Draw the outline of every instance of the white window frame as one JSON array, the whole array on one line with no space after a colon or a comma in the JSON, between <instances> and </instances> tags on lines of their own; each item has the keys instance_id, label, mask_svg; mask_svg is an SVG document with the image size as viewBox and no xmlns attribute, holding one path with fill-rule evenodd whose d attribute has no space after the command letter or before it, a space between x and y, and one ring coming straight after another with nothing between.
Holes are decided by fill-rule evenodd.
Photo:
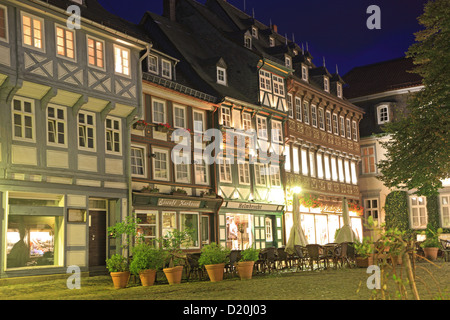
<instances>
[{"instance_id":1,"label":"white window frame","mask_svg":"<svg viewBox=\"0 0 450 320\"><path fill-rule=\"evenodd\" d=\"M152 175L154 180L165 181L169 181L170 179L170 153L168 149L160 148L156 147L152 147L152 152L155 156L152 157ZM162 159L157 159L157 155L158 153L163 154L165 154L166 161L165 162L166 166L165 170L165 174L163 176L161 173L157 175L156 172L156 165L157 161L161 162L162 164ZM163 172L162 170L160 167L160 171Z\"/></svg>"},{"instance_id":2,"label":"white window frame","mask_svg":"<svg viewBox=\"0 0 450 320\"><path fill-rule=\"evenodd\" d=\"M255 163L254 165L255 181L255 185L258 186L267 186L267 168L266 164L260 163ZM260 172L263 171L263 173Z\"/></svg>"},{"instance_id":3,"label":"white window frame","mask_svg":"<svg viewBox=\"0 0 450 320\"><path fill-rule=\"evenodd\" d=\"M273 74L272 76L273 80L273 91L275 95L285 97L285 88L284 79L281 77L277 76Z\"/></svg>"},{"instance_id":4,"label":"white window frame","mask_svg":"<svg viewBox=\"0 0 450 320\"><path fill-rule=\"evenodd\" d=\"M96 124L96 113L80 110L77 118L78 128L78 149L81 150L95 152L96 150L97 145L96 140L97 131ZM88 134L89 129L92 129L93 136L92 137L93 143L93 147L88 147L88 143L89 139ZM80 143L80 128L83 128L83 132L85 141L85 146L81 146ZM88 116L92 116L93 123L89 125L86 121L86 120ZM84 115L84 119L85 121L84 123L80 123L80 115Z\"/></svg>"},{"instance_id":5,"label":"white window frame","mask_svg":"<svg viewBox=\"0 0 450 320\"><path fill-rule=\"evenodd\" d=\"M290 118L294 118L293 101L293 97L291 93L287 94L287 100L288 110L288 114Z\"/></svg>"},{"instance_id":6,"label":"white window frame","mask_svg":"<svg viewBox=\"0 0 450 320\"><path fill-rule=\"evenodd\" d=\"M251 29L252 37L253 37L257 39L258 39L258 28L254 26L252 26L252 31Z\"/></svg>"},{"instance_id":7,"label":"white window frame","mask_svg":"<svg viewBox=\"0 0 450 320\"><path fill-rule=\"evenodd\" d=\"M330 91L329 83L329 79L328 77L324 77L324 91L329 93Z\"/></svg>"},{"instance_id":8,"label":"white window frame","mask_svg":"<svg viewBox=\"0 0 450 320\"><path fill-rule=\"evenodd\" d=\"M153 98L152 101L152 122L155 123L167 123L167 114L166 109L167 111L166 102L166 101L158 99ZM155 103L160 104L163 106L163 121L155 120ZM159 109L157 112L160 113Z\"/></svg>"},{"instance_id":9,"label":"white window frame","mask_svg":"<svg viewBox=\"0 0 450 320\"><path fill-rule=\"evenodd\" d=\"M295 97L295 110L296 118L298 121L302 121L302 103L301 98L297 97Z\"/></svg>"},{"instance_id":10,"label":"white window frame","mask_svg":"<svg viewBox=\"0 0 450 320\"><path fill-rule=\"evenodd\" d=\"M120 118L109 116L107 116L105 120L105 153L110 154L118 155L122 155L122 122ZM108 138L111 139L111 144L112 150L108 150ZM115 151L115 146L118 142L119 150L120 151ZM107 127L108 121L111 121L112 127ZM116 128L115 123L119 124L118 125L118 129ZM118 141L117 142L116 135L118 139Z\"/></svg>"},{"instance_id":11,"label":"white window frame","mask_svg":"<svg viewBox=\"0 0 450 320\"><path fill-rule=\"evenodd\" d=\"M300 173L300 169L299 152L299 147L295 146L292 147L293 155L293 172L296 173Z\"/></svg>"},{"instance_id":12,"label":"white window frame","mask_svg":"<svg viewBox=\"0 0 450 320\"><path fill-rule=\"evenodd\" d=\"M221 121L223 126L227 127L231 127L231 108L222 106L221 109Z\"/></svg>"},{"instance_id":13,"label":"white window frame","mask_svg":"<svg viewBox=\"0 0 450 320\"><path fill-rule=\"evenodd\" d=\"M332 176L332 180L337 182L339 179L338 171L337 166L337 160L336 156L331 156L331 166Z\"/></svg>"},{"instance_id":14,"label":"white window frame","mask_svg":"<svg viewBox=\"0 0 450 320\"><path fill-rule=\"evenodd\" d=\"M269 38L269 46L271 47L275 47L275 38L271 36Z\"/></svg>"},{"instance_id":15,"label":"white window frame","mask_svg":"<svg viewBox=\"0 0 450 320\"><path fill-rule=\"evenodd\" d=\"M133 177L137 177L146 178L148 170L147 166L147 147L144 145L132 144L130 150L130 160L131 174ZM141 153L140 158L141 156L140 161L142 161L142 166L139 166L136 162L133 166L133 160L138 158L133 153L134 148L135 149L139 149ZM139 169L142 167L143 174L136 173L133 173L133 167L135 167Z\"/></svg>"},{"instance_id":16,"label":"white window frame","mask_svg":"<svg viewBox=\"0 0 450 320\"><path fill-rule=\"evenodd\" d=\"M312 121L311 123L313 127L317 128L317 106L315 105L311 105L311 121Z\"/></svg>"},{"instance_id":17,"label":"white window frame","mask_svg":"<svg viewBox=\"0 0 450 320\"><path fill-rule=\"evenodd\" d=\"M302 175L307 176L308 176L309 172L308 161L308 150L303 148L301 148L299 152L301 152L301 169Z\"/></svg>"},{"instance_id":18,"label":"white window frame","mask_svg":"<svg viewBox=\"0 0 450 320\"><path fill-rule=\"evenodd\" d=\"M161 75L162 77L167 79L172 80L172 65L171 61L161 58Z\"/></svg>"},{"instance_id":19,"label":"white window frame","mask_svg":"<svg viewBox=\"0 0 450 320\"><path fill-rule=\"evenodd\" d=\"M244 185L250 185L250 171L249 162L242 161L238 161L239 179L239 184Z\"/></svg>"},{"instance_id":20,"label":"white window frame","mask_svg":"<svg viewBox=\"0 0 450 320\"><path fill-rule=\"evenodd\" d=\"M426 205L427 201L426 197L414 195L409 195L410 214L411 228L414 229L422 229L426 228L428 221L428 215ZM422 199L422 203L420 205L419 202L420 199ZM423 213L425 214L421 215L421 209L423 209ZM417 220L417 223L415 223L415 220ZM414 213L416 212L417 214Z\"/></svg>"},{"instance_id":21,"label":"white window frame","mask_svg":"<svg viewBox=\"0 0 450 320\"><path fill-rule=\"evenodd\" d=\"M176 104L173 104L173 127L176 128L187 128L186 123L187 114L187 110L185 106L180 105ZM177 121L180 120L179 117L178 118L176 114L177 110L182 110L183 116L182 122L183 122L180 126L179 122L177 125Z\"/></svg>"},{"instance_id":22,"label":"white window frame","mask_svg":"<svg viewBox=\"0 0 450 320\"><path fill-rule=\"evenodd\" d=\"M47 144L51 146L67 148L67 110L65 107L57 105L49 104L46 110L47 134ZM62 143L58 142L58 135L62 133L59 132L59 124L63 124L63 128L64 142ZM49 130L51 122L54 130L54 135L55 141L51 142L49 139L50 132ZM55 113L53 117L49 117L49 108L53 108ZM63 111L63 119L58 118L58 111Z\"/></svg>"},{"instance_id":23,"label":"white window frame","mask_svg":"<svg viewBox=\"0 0 450 320\"><path fill-rule=\"evenodd\" d=\"M346 125L347 139L352 139L351 124L351 120L347 118L346 121Z\"/></svg>"},{"instance_id":24,"label":"white window frame","mask_svg":"<svg viewBox=\"0 0 450 320\"><path fill-rule=\"evenodd\" d=\"M242 115L242 120L243 128L245 131L249 131L253 130L252 125L252 119L251 114L247 112L243 112Z\"/></svg>"},{"instance_id":25,"label":"white window frame","mask_svg":"<svg viewBox=\"0 0 450 320\"><path fill-rule=\"evenodd\" d=\"M226 86L227 84L227 73L225 68L217 66L216 68L217 78L217 83Z\"/></svg>"},{"instance_id":26,"label":"white window frame","mask_svg":"<svg viewBox=\"0 0 450 320\"><path fill-rule=\"evenodd\" d=\"M148 60L147 58L148 66L148 71L155 74L159 74L159 57L155 55L149 55ZM151 63L152 59L154 59L155 63L156 64ZM155 68L152 68L153 67Z\"/></svg>"},{"instance_id":27,"label":"white window frame","mask_svg":"<svg viewBox=\"0 0 450 320\"><path fill-rule=\"evenodd\" d=\"M343 97L342 92L342 85L341 83L337 83L337 96L338 98L342 98Z\"/></svg>"},{"instance_id":28,"label":"white window frame","mask_svg":"<svg viewBox=\"0 0 450 320\"><path fill-rule=\"evenodd\" d=\"M99 39L88 35L86 37L87 55L87 59L89 67L99 69L104 71L106 70L105 57L105 41ZM89 53L89 40L91 40L94 42L94 46L93 51L94 49L94 54L95 64L91 64L89 61L90 57L91 57ZM97 43L101 43L102 45L101 62L102 60L103 67L98 66L98 61L99 57L98 56Z\"/></svg>"},{"instance_id":29,"label":"white window frame","mask_svg":"<svg viewBox=\"0 0 450 320\"><path fill-rule=\"evenodd\" d=\"M262 139L267 140L268 138L268 131L267 118L263 116L258 116L258 114L256 119L257 127L257 137Z\"/></svg>"},{"instance_id":30,"label":"white window frame","mask_svg":"<svg viewBox=\"0 0 450 320\"><path fill-rule=\"evenodd\" d=\"M377 120L379 125L381 125L389 122L390 121L389 116L389 105L385 104L377 106L376 110L377 112Z\"/></svg>"},{"instance_id":31,"label":"white window frame","mask_svg":"<svg viewBox=\"0 0 450 320\"><path fill-rule=\"evenodd\" d=\"M272 164L269 168L270 178L271 186L274 187L281 187L281 180L280 171L280 167L273 165Z\"/></svg>"},{"instance_id":32,"label":"white window frame","mask_svg":"<svg viewBox=\"0 0 450 320\"><path fill-rule=\"evenodd\" d=\"M366 220L370 215L376 221L380 219L380 203L379 198L368 198L364 199L364 206L365 216Z\"/></svg>"},{"instance_id":33,"label":"white window frame","mask_svg":"<svg viewBox=\"0 0 450 320\"><path fill-rule=\"evenodd\" d=\"M209 183L209 171L208 166L205 161L201 157L201 155L199 155L195 158L201 159L196 161L200 161L200 163L194 163L194 169L195 183L201 185L208 185ZM203 176L202 180L198 179L199 175L199 174Z\"/></svg>"},{"instance_id":34,"label":"white window frame","mask_svg":"<svg viewBox=\"0 0 450 320\"><path fill-rule=\"evenodd\" d=\"M271 73L264 70L260 70L259 72L260 82L259 80L260 88L260 89L268 92L272 92L272 78Z\"/></svg>"},{"instance_id":35,"label":"white window frame","mask_svg":"<svg viewBox=\"0 0 450 320\"><path fill-rule=\"evenodd\" d=\"M307 81L308 81L308 70L307 66L303 65L302 66L302 80Z\"/></svg>"},{"instance_id":36,"label":"white window frame","mask_svg":"<svg viewBox=\"0 0 450 320\"><path fill-rule=\"evenodd\" d=\"M326 114L326 130L328 133L332 133L332 120L331 111L328 111L327 109Z\"/></svg>"},{"instance_id":37,"label":"white window frame","mask_svg":"<svg viewBox=\"0 0 450 320\"><path fill-rule=\"evenodd\" d=\"M292 68L292 58L290 56L286 55L285 58L285 66L288 68Z\"/></svg>"},{"instance_id":38,"label":"white window frame","mask_svg":"<svg viewBox=\"0 0 450 320\"><path fill-rule=\"evenodd\" d=\"M439 198L440 202L440 208L441 226L444 228L449 228L450 226L450 193L445 193L447 194L440 194Z\"/></svg>"},{"instance_id":39,"label":"white window frame","mask_svg":"<svg viewBox=\"0 0 450 320\"><path fill-rule=\"evenodd\" d=\"M35 116L36 118L35 111L35 100L16 96L12 100L11 104L12 124L12 136L13 140L22 141L32 142L36 142L36 129ZM31 131L32 137L27 139L25 136L26 129L25 122L25 118L30 116L31 120ZM20 116L21 120L20 129L21 127L21 136L19 137L15 136L15 127L16 127L14 119L16 115ZM19 101L21 106L21 110L15 110L14 105L14 101ZM31 108L31 112L25 111L25 103L29 103Z\"/></svg>"},{"instance_id":40,"label":"white window frame","mask_svg":"<svg viewBox=\"0 0 450 320\"><path fill-rule=\"evenodd\" d=\"M55 24L55 52L57 57L66 59L72 61L77 61L76 56L77 58L76 51L76 34L74 30L70 30L70 29L62 25ZM63 39L62 39L64 43L63 44L64 54L62 54L58 53L58 46L59 48L58 41L58 29L61 29L64 33ZM70 43L67 39L67 33L72 34L73 57L68 56L67 52L68 50L68 43Z\"/></svg>"},{"instance_id":41,"label":"white window frame","mask_svg":"<svg viewBox=\"0 0 450 320\"><path fill-rule=\"evenodd\" d=\"M25 12L21 12L21 22L22 34L21 32L22 40L22 45L25 47L33 49L38 51L45 52L45 30L44 19L40 18L36 16ZM29 18L30 19L31 27L31 45L25 43L24 24L24 18L25 16ZM41 39L41 47L39 47L35 45L35 41L34 22L35 20L40 21L41 25L40 36L41 36L40 41Z\"/></svg>"},{"instance_id":42,"label":"white window frame","mask_svg":"<svg viewBox=\"0 0 450 320\"><path fill-rule=\"evenodd\" d=\"M114 47L114 66L115 74L126 77L131 78L131 54L130 50L124 47L114 44L113 49ZM124 53L127 53L128 58L125 57ZM120 53L120 57L119 58L117 54L118 52ZM117 69L120 68L120 70Z\"/></svg>"},{"instance_id":43,"label":"white window frame","mask_svg":"<svg viewBox=\"0 0 450 320\"><path fill-rule=\"evenodd\" d=\"M203 133L205 130L205 112L203 111L195 110L194 108L193 113L193 131L196 133ZM198 122L198 120L195 120L195 115L201 115L202 120L201 121L201 128L200 132L199 129L197 127L196 122Z\"/></svg>"},{"instance_id":44,"label":"white window frame","mask_svg":"<svg viewBox=\"0 0 450 320\"><path fill-rule=\"evenodd\" d=\"M232 177L231 160L227 158L223 157L220 159L219 168L219 174L220 182L231 183L232 183Z\"/></svg>"},{"instance_id":45,"label":"white window frame","mask_svg":"<svg viewBox=\"0 0 450 320\"><path fill-rule=\"evenodd\" d=\"M325 125L324 110L323 108L319 108L318 110L319 120L319 129L323 130L324 132L325 130Z\"/></svg>"},{"instance_id":46,"label":"white window frame","mask_svg":"<svg viewBox=\"0 0 450 320\"><path fill-rule=\"evenodd\" d=\"M345 118L342 116L340 116L340 133L341 137L344 137L344 139L346 135L345 130Z\"/></svg>"},{"instance_id":47,"label":"white window frame","mask_svg":"<svg viewBox=\"0 0 450 320\"><path fill-rule=\"evenodd\" d=\"M375 145L363 145L365 146L361 146L361 173L362 175L375 174L377 173L376 156L376 149ZM371 160L372 158L373 160L373 170L371 170L372 165ZM372 154L370 154L370 150L374 150Z\"/></svg>"},{"instance_id":48,"label":"white window frame","mask_svg":"<svg viewBox=\"0 0 450 320\"><path fill-rule=\"evenodd\" d=\"M310 113L309 108L309 103L307 101L303 101L303 121L304 123L309 125L310 124L310 120L309 113Z\"/></svg>"},{"instance_id":49,"label":"white window frame","mask_svg":"<svg viewBox=\"0 0 450 320\"><path fill-rule=\"evenodd\" d=\"M332 118L333 127L333 131L334 135L339 135L339 128L338 115L335 113L333 113Z\"/></svg>"},{"instance_id":50,"label":"white window frame","mask_svg":"<svg viewBox=\"0 0 450 320\"><path fill-rule=\"evenodd\" d=\"M180 163L174 163L174 177L176 182L185 183L190 183L191 181L191 172L190 159L190 155L188 154L184 154L180 155L178 160ZM182 178L178 177L178 173L182 171L182 170L179 169L183 169L183 175L185 174L186 175ZM181 158L182 160L183 158L183 163L181 163Z\"/></svg>"},{"instance_id":51,"label":"white window frame","mask_svg":"<svg viewBox=\"0 0 450 320\"><path fill-rule=\"evenodd\" d=\"M352 131L353 139L354 141L358 141L358 137L357 122L353 120L352 123Z\"/></svg>"},{"instance_id":52,"label":"white window frame","mask_svg":"<svg viewBox=\"0 0 450 320\"><path fill-rule=\"evenodd\" d=\"M6 6L2 5L0 5L0 9L3 9L4 11L4 18L3 16L5 32L5 37L0 37L0 41L5 41L3 42L9 43L9 33L8 16L8 9Z\"/></svg>"},{"instance_id":53,"label":"white window frame","mask_svg":"<svg viewBox=\"0 0 450 320\"><path fill-rule=\"evenodd\" d=\"M271 134L272 142L278 143L281 144L283 143L283 128L282 123L281 121L273 120L271 122L271 127L272 131Z\"/></svg>"},{"instance_id":54,"label":"white window frame","mask_svg":"<svg viewBox=\"0 0 450 320\"><path fill-rule=\"evenodd\" d=\"M286 172L291 172L291 161L290 150L290 146L288 143L285 147L284 151L285 161L285 166L284 168Z\"/></svg>"}]
</instances>

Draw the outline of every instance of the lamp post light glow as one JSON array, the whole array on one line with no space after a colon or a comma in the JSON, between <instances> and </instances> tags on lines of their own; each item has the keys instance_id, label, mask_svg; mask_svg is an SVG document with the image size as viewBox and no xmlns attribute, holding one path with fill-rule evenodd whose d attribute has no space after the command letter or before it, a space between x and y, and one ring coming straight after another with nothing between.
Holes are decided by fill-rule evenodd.
<instances>
[{"instance_id":1,"label":"lamp post light glow","mask_svg":"<svg viewBox=\"0 0 450 320\"><path fill-rule=\"evenodd\" d=\"M301 193L302 189L301 187L297 186L292 189L292 190L294 194L298 194Z\"/></svg>"}]
</instances>

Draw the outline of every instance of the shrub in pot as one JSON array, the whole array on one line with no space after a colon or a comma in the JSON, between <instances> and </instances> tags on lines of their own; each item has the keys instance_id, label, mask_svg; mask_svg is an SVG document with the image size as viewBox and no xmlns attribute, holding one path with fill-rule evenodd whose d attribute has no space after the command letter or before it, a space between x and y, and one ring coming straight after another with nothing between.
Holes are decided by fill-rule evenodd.
<instances>
[{"instance_id":1,"label":"shrub in pot","mask_svg":"<svg viewBox=\"0 0 450 320\"><path fill-rule=\"evenodd\" d=\"M109 271L115 287L117 289L126 287L128 283L130 275L129 267L127 258L126 258L119 254L115 254L110 258L106 260L106 266Z\"/></svg>"},{"instance_id":2,"label":"shrub in pot","mask_svg":"<svg viewBox=\"0 0 450 320\"><path fill-rule=\"evenodd\" d=\"M259 252L261 251L250 247L246 249L241 252L241 258L237 266L237 270L241 279L242 280L247 279L251 279L252 277L253 272L254 264L259 258Z\"/></svg>"},{"instance_id":3,"label":"shrub in pot","mask_svg":"<svg viewBox=\"0 0 450 320\"><path fill-rule=\"evenodd\" d=\"M132 248L132 260L130 264L130 272L135 275L139 275L141 282L143 286L149 286L153 285L156 277L156 272L162 268L164 263L166 254L163 250L154 248L149 245L145 243L140 243Z\"/></svg>"},{"instance_id":4,"label":"shrub in pot","mask_svg":"<svg viewBox=\"0 0 450 320\"><path fill-rule=\"evenodd\" d=\"M357 266L360 267L364 267L366 268L374 263L374 253L373 242L371 238L369 237L364 237L361 243L357 238L354 244L355 251L356 255L355 261Z\"/></svg>"},{"instance_id":5,"label":"shrub in pot","mask_svg":"<svg viewBox=\"0 0 450 320\"><path fill-rule=\"evenodd\" d=\"M200 266L204 266L207 272L211 282L215 282L222 281L223 277L225 264L229 259L230 249L224 247L214 242L208 245L207 245L202 248L200 257L198 262Z\"/></svg>"},{"instance_id":6,"label":"shrub in pot","mask_svg":"<svg viewBox=\"0 0 450 320\"><path fill-rule=\"evenodd\" d=\"M426 258L432 261L436 260L439 248L439 236L442 232L442 229L440 228L436 230L431 224L428 224L427 227L426 231L424 232L426 236L426 239L421 245L424 251L425 257Z\"/></svg>"}]
</instances>

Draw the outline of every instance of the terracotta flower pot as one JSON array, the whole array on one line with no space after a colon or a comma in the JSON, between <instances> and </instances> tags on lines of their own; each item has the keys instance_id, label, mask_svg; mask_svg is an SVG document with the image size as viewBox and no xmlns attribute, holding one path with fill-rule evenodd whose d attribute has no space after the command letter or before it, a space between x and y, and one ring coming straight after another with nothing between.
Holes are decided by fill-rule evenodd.
<instances>
[{"instance_id":1,"label":"terracotta flower pot","mask_svg":"<svg viewBox=\"0 0 450 320\"><path fill-rule=\"evenodd\" d=\"M128 271L124 271L126 272L111 272L110 274L112 278L114 286L117 289L124 288L127 286L130 276L130 272Z\"/></svg>"},{"instance_id":2,"label":"terracotta flower pot","mask_svg":"<svg viewBox=\"0 0 450 320\"><path fill-rule=\"evenodd\" d=\"M178 267L168 268L164 268L163 270L170 285L174 284L178 284L181 283L182 274L183 268L183 266L176 266Z\"/></svg>"},{"instance_id":3,"label":"terracotta flower pot","mask_svg":"<svg viewBox=\"0 0 450 320\"><path fill-rule=\"evenodd\" d=\"M426 258L432 261L436 260L437 258L439 248L431 247L425 247L424 249L423 247L425 258Z\"/></svg>"},{"instance_id":4,"label":"terracotta flower pot","mask_svg":"<svg viewBox=\"0 0 450 320\"><path fill-rule=\"evenodd\" d=\"M237 268L239 275L242 281L243 280L248 279L252 279L253 269L255 261L242 261L238 263Z\"/></svg>"},{"instance_id":5,"label":"terracotta flower pot","mask_svg":"<svg viewBox=\"0 0 450 320\"><path fill-rule=\"evenodd\" d=\"M224 270L225 264L223 263L221 264L205 265L205 267L211 282L215 282L222 281L223 279L224 274Z\"/></svg>"},{"instance_id":6,"label":"terracotta flower pot","mask_svg":"<svg viewBox=\"0 0 450 320\"><path fill-rule=\"evenodd\" d=\"M368 267L374 263L374 258L372 253L369 257L364 257L366 258L360 257L356 257L355 260L357 267L367 268Z\"/></svg>"},{"instance_id":7,"label":"terracotta flower pot","mask_svg":"<svg viewBox=\"0 0 450 320\"><path fill-rule=\"evenodd\" d=\"M156 276L156 270L150 269L146 269L148 270L142 270L139 274L142 285L143 286L151 286L154 284Z\"/></svg>"}]
</instances>

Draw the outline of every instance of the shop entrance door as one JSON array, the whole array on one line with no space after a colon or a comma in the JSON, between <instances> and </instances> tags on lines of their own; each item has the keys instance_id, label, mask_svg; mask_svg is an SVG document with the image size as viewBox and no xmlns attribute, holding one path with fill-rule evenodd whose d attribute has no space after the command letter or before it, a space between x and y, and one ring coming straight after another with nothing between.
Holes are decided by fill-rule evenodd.
<instances>
[{"instance_id":1,"label":"shop entrance door","mask_svg":"<svg viewBox=\"0 0 450 320\"><path fill-rule=\"evenodd\" d=\"M90 211L89 214L89 267L102 266L106 266L106 211Z\"/></svg>"},{"instance_id":2,"label":"shop entrance door","mask_svg":"<svg viewBox=\"0 0 450 320\"><path fill-rule=\"evenodd\" d=\"M266 247L276 247L276 240L274 236L274 230L275 220L275 216L265 216L265 231L266 243Z\"/></svg>"}]
</instances>

